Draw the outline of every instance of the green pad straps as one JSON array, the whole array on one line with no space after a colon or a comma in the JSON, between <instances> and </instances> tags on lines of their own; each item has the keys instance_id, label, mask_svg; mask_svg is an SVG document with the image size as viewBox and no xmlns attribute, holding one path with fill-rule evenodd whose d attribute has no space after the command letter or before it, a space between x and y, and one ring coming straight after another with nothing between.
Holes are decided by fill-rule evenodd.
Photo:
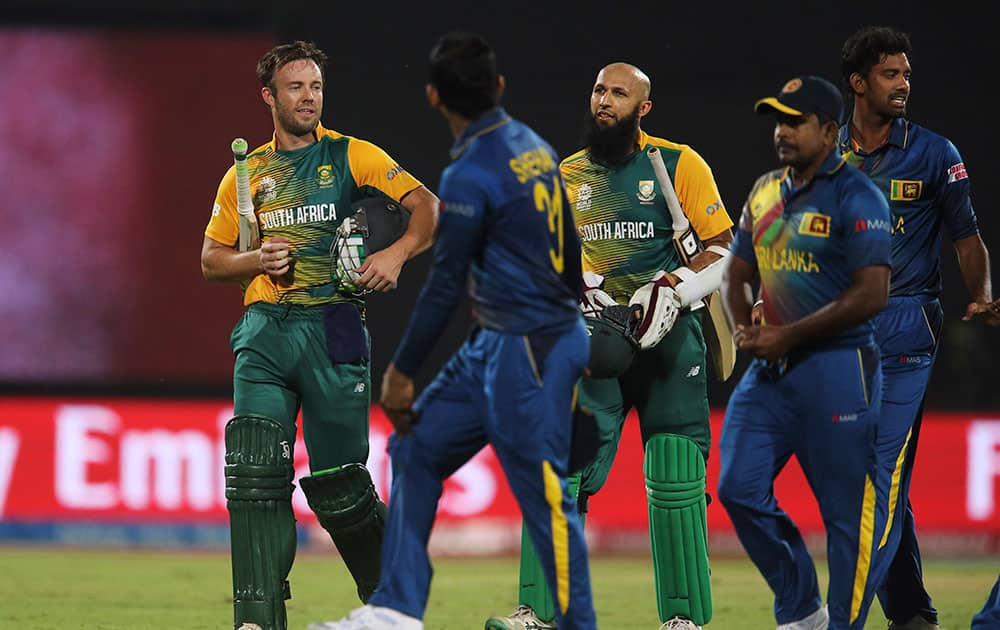
<instances>
[{"instance_id":1,"label":"green pad straps","mask_svg":"<svg viewBox=\"0 0 1000 630\"><path fill-rule=\"evenodd\" d=\"M285 630L287 626L284 600L290 598L287 577L294 559L296 548L296 529L291 503L293 470L290 443L280 425L272 419L256 416L237 416L227 423L225 431L226 453L225 462L226 497L230 520L234 608L234 622L237 627L244 623L256 623L266 630Z\"/></svg>"},{"instance_id":2,"label":"green pad straps","mask_svg":"<svg viewBox=\"0 0 1000 630\"><path fill-rule=\"evenodd\" d=\"M377 587L380 575L381 551L386 519L386 506L378 497L367 469L362 464L348 464L341 467L317 473L299 480L311 508L318 517L319 522L330 535L358 587L358 593L362 602L367 602Z\"/></svg>"},{"instance_id":3,"label":"green pad straps","mask_svg":"<svg viewBox=\"0 0 1000 630\"><path fill-rule=\"evenodd\" d=\"M687 618L699 626L707 623L712 617L712 602L708 553L706 513L706 463L698 445L686 437L670 434L656 434L649 439L645 447L644 470L647 492L651 542L658 612L662 623L675 616Z\"/></svg>"}]
</instances>

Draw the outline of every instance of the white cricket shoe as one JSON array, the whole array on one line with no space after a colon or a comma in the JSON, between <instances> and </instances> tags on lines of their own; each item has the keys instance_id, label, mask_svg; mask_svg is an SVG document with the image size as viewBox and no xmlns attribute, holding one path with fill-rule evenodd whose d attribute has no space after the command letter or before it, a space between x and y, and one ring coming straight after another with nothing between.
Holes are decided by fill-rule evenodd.
<instances>
[{"instance_id":1,"label":"white cricket shoe","mask_svg":"<svg viewBox=\"0 0 1000 630\"><path fill-rule=\"evenodd\" d=\"M896 624L895 622L891 622L889 626L889 630L940 630L939 625L931 623L919 615L915 615L913 618L902 624Z\"/></svg>"},{"instance_id":2,"label":"white cricket shoe","mask_svg":"<svg viewBox=\"0 0 1000 630\"><path fill-rule=\"evenodd\" d=\"M307 630L424 630L422 621L390 608L367 605L351 612L349 616L338 621L324 622L316 622L309 625Z\"/></svg>"},{"instance_id":3,"label":"white cricket shoe","mask_svg":"<svg viewBox=\"0 0 1000 630\"><path fill-rule=\"evenodd\" d=\"M702 630L702 627L697 625L689 619L678 617L674 617L663 623L659 630Z\"/></svg>"},{"instance_id":4,"label":"white cricket shoe","mask_svg":"<svg viewBox=\"0 0 1000 630\"><path fill-rule=\"evenodd\" d=\"M262 627L260 625L253 623L247 623L245 622L239 626L238 630L262 630Z\"/></svg>"},{"instance_id":5,"label":"white cricket shoe","mask_svg":"<svg viewBox=\"0 0 1000 630\"><path fill-rule=\"evenodd\" d=\"M557 627L554 621L550 623L540 620L533 609L529 606L524 605L520 605L516 611L511 615L506 617L493 617L487 620L485 626L485 630L556 630Z\"/></svg>"},{"instance_id":6,"label":"white cricket shoe","mask_svg":"<svg viewBox=\"0 0 1000 630\"><path fill-rule=\"evenodd\" d=\"M683 617L672 617L666 620L660 628L660 630L701 630L701 626L697 626L690 619L686 619Z\"/></svg>"},{"instance_id":7,"label":"white cricket shoe","mask_svg":"<svg viewBox=\"0 0 1000 630\"><path fill-rule=\"evenodd\" d=\"M827 630L829 622L829 615L827 607L824 606L808 616L802 619L792 622L778 625L776 630Z\"/></svg>"}]
</instances>

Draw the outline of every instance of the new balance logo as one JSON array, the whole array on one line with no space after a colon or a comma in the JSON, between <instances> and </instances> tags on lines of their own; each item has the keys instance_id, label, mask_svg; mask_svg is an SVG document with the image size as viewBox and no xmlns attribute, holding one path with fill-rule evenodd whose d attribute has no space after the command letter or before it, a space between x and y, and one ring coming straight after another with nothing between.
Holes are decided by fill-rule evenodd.
<instances>
[{"instance_id":1,"label":"new balance logo","mask_svg":"<svg viewBox=\"0 0 1000 630\"><path fill-rule=\"evenodd\" d=\"M363 393L365 390L365 383L363 382L357 382L354 388L354 393Z\"/></svg>"},{"instance_id":2,"label":"new balance logo","mask_svg":"<svg viewBox=\"0 0 1000 630\"><path fill-rule=\"evenodd\" d=\"M688 378L697 377L700 373L700 369L701 369L700 365L696 365L691 367L685 376Z\"/></svg>"}]
</instances>

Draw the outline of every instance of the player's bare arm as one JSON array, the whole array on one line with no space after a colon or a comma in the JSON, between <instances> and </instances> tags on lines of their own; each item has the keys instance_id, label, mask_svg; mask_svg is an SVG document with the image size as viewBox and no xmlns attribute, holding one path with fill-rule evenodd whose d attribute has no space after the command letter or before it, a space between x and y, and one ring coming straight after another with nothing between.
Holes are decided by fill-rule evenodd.
<instances>
[{"instance_id":1,"label":"player's bare arm","mask_svg":"<svg viewBox=\"0 0 1000 630\"><path fill-rule=\"evenodd\" d=\"M993 301L989 254L979 234L974 235L955 241L954 245L964 281L972 299L967 308L963 321L968 321L979 316L986 324L993 326L1000 326L1000 301Z\"/></svg>"},{"instance_id":2,"label":"player's bare arm","mask_svg":"<svg viewBox=\"0 0 1000 630\"><path fill-rule=\"evenodd\" d=\"M220 282L230 282L246 280L264 272L259 249L246 252L237 252L232 245L226 245L206 236L203 241L203 246L201 256L201 265L203 276L206 280Z\"/></svg>"},{"instance_id":3,"label":"player's bare arm","mask_svg":"<svg viewBox=\"0 0 1000 630\"><path fill-rule=\"evenodd\" d=\"M401 434L409 433L412 428L412 406L414 399L414 384L412 378L396 368L391 362L384 373L382 384L380 402L386 414L396 430Z\"/></svg>"},{"instance_id":4,"label":"player's bare arm","mask_svg":"<svg viewBox=\"0 0 1000 630\"><path fill-rule=\"evenodd\" d=\"M776 361L787 355L793 349L820 341L839 331L858 324L872 317L883 309L888 304L890 268L884 265L871 265L860 268L852 274L852 285L836 299L809 315L790 324L774 326L757 326L738 330L737 347L769 361Z\"/></svg>"},{"instance_id":5,"label":"player's bare arm","mask_svg":"<svg viewBox=\"0 0 1000 630\"><path fill-rule=\"evenodd\" d=\"M721 289L721 295L725 312L731 327L735 332L734 337L739 343L743 330L751 325L751 306L747 298L748 293L756 276L756 269L745 260L737 256L731 256L729 264L723 278Z\"/></svg>"},{"instance_id":6,"label":"player's bare arm","mask_svg":"<svg viewBox=\"0 0 1000 630\"><path fill-rule=\"evenodd\" d=\"M429 248L432 243L437 220L438 198L423 185L404 195L400 202L411 214L408 229L402 237L386 249L372 254L358 270L362 274L359 280L360 284L372 290L384 292L395 288L401 268L406 261Z\"/></svg>"}]
</instances>

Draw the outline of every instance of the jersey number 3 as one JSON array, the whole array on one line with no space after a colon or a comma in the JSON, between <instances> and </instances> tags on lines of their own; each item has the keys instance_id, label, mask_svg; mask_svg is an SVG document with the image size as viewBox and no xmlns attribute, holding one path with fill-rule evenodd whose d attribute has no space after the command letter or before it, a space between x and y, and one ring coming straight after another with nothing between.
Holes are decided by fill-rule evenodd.
<instances>
[{"instance_id":1,"label":"jersey number 3","mask_svg":"<svg viewBox=\"0 0 1000 630\"><path fill-rule=\"evenodd\" d=\"M550 234L554 237L555 248L550 248L549 252L551 261L556 272L561 274L564 269L564 228L563 199L562 188L558 177L553 177L551 194L542 180L536 181L534 188L534 199L536 210L547 214L548 229Z\"/></svg>"}]
</instances>

